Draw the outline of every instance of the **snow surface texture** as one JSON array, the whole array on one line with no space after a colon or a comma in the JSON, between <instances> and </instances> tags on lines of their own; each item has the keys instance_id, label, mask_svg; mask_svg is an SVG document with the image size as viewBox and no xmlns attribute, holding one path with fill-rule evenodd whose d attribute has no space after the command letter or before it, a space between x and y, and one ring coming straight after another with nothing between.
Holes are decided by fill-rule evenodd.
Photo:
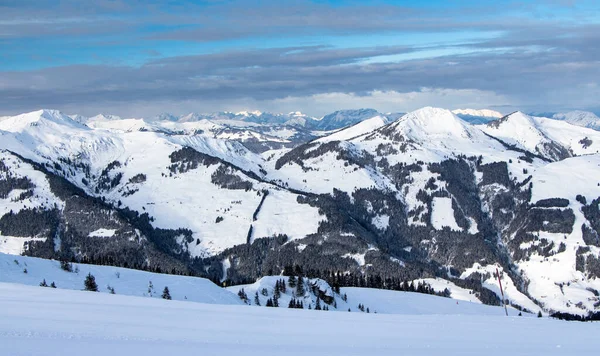
<instances>
[{"instance_id":1,"label":"snow surface texture","mask_svg":"<svg viewBox=\"0 0 600 356\"><path fill-rule=\"evenodd\" d=\"M35 287L0 283L0 355L10 356L59 354L64 355L162 355L168 354L247 355L264 355L284 353L288 355L361 355L369 354L386 355L430 355L434 354L455 355L475 354L498 355L540 355L593 354L600 345L597 335L600 330L600 323L570 323L547 319L477 315L433 315L412 310L403 315L392 315L357 313L336 313L317 311L214 305Z\"/></svg>"}]
</instances>

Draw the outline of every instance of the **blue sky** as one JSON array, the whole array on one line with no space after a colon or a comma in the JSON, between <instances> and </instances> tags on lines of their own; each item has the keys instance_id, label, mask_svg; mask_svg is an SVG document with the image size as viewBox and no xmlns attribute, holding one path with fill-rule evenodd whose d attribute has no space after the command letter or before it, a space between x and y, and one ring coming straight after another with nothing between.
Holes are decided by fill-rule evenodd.
<instances>
[{"instance_id":1,"label":"blue sky","mask_svg":"<svg viewBox=\"0 0 600 356\"><path fill-rule=\"evenodd\" d=\"M596 1L340 1L170 1L99 0L92 3L70 0L9 1L0 2L0 114L9 114L47 107L86 114L102 111L129 116L150 116L164 111L175 112L257 109L274 111L301 110L317 116L336 109L368 105L383 111L407 111L422 105L491 108L500 110L551 111L578 109L599 110L600 4Z\"/></svg>"}]
</instances>

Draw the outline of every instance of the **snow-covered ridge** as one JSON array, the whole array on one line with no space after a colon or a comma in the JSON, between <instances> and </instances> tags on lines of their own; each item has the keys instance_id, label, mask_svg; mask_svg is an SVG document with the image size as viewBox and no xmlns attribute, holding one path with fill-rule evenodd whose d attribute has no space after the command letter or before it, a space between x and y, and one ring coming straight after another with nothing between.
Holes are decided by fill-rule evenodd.
<instances>
[{"instance_id":1,"label":"snow-covered ridge","mask_svg":"<svg viewBox=\"0 0 600 356\"><path fill-rule=\"evenodd\" d=\"M552 120L553 119L564 121L574 125L590 128L596 130L600 130L600 118L595 114L591 112L577 110L563 113L557 113L552 116Z\"/></svg>"},{"instance_id":2,"label":"snow-covered ridge","mask_svg":"<svg viewBox=\"0 0 600 356\"><path fill-rule=\"evenodd\" d=\"M461 115L478 117L495 118L500 118L504 116L500 113L500 112L492 110L486 109L455 109L457 110L452 110L453 113L457 115Z\"/></svg>"}]
</instances>

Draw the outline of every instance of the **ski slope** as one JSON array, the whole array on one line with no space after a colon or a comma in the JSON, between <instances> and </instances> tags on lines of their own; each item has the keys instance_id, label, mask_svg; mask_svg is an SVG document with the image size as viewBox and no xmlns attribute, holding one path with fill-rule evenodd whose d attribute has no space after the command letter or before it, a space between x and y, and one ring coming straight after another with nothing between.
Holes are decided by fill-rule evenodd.
<instances>
[{"instance_id":1,"label":"ski slope","mask_svg":"<svg viewBox=\"0 0 600 356\"><path fill-rule=\"evenodd\" d=\"M394 315L358 313L341 313L274 308L254 308L246 306L214 305L35 287L4 283L0 283L0 355L7 356L60 354L65 356L74 355L142 355L149 356L170 354L175 355L199 354L208 355L270 355L274 354L297 355L438 355L558 355L593 354L600 345L597 336L600 331L600 323L578 323L536 318L472 315L424 315L420 314Z\"/></svg>"}]
</instances>

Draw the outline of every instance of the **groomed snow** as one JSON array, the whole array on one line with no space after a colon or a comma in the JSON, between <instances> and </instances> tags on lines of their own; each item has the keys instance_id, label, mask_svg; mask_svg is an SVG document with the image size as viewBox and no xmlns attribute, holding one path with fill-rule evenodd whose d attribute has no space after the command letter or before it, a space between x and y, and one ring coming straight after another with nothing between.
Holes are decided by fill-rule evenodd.
<instances>
[{"instance_id":1,"label":"groomed snow","mask_svg":"<svg viewBox=\"0 0 600 356\"><path fill-rule=\"evenodd\" d=\"M77 291L73 291L0 283L0 355L6 356L59 354L64 356L77 355L101 356L140 355L151 356L200 354L205 355L271 355L275 354L296 355L436 355L575 355L594 354L600 346L597 336L600 331L600 323L577 323L527 317L506 317L502 315L425 315L418 311L400 315L395 315L297 310L292 309L213 305ZM428 305L425 301L420 306L425 312Z\"/></svg>"}]
</instances>

